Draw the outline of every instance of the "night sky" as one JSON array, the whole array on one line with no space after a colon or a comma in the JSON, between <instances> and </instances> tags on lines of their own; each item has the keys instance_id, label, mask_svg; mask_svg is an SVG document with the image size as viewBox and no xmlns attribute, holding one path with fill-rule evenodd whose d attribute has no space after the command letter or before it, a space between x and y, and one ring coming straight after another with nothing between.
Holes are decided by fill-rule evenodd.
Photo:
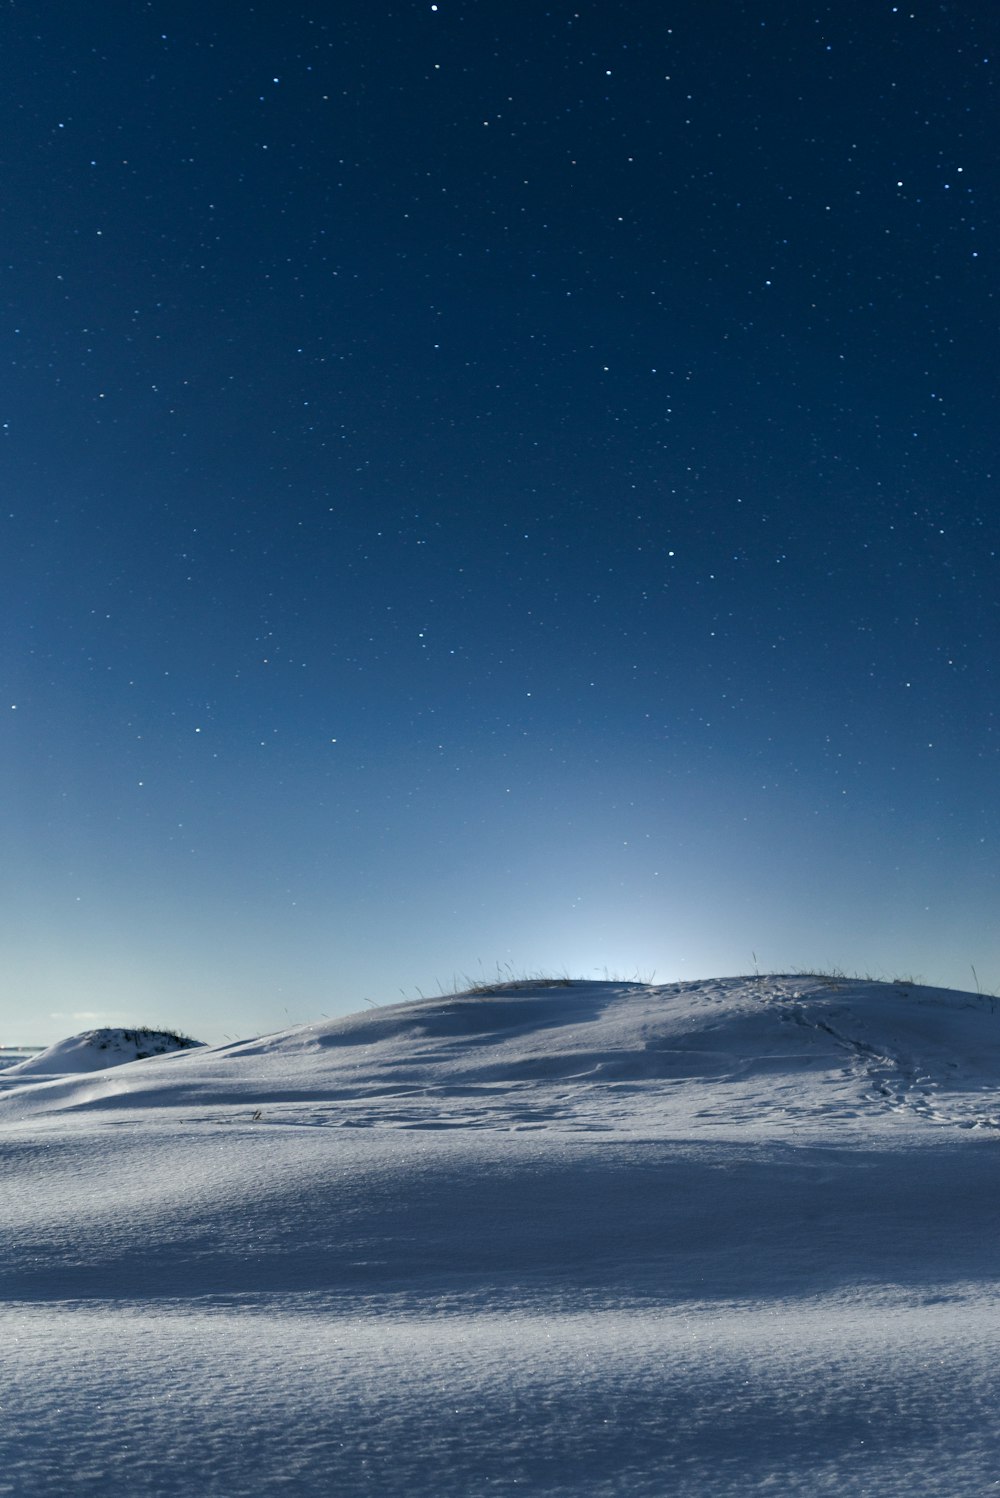
<instances>
[{"instance_id":1,"label":"night sky","mask_svg":"<svg viewBox=\"0 0 1000 1498\"><path fill-rule=\"evenodd\" d=\"M828 965L972 988L1000 986L998 770L998 182L1000 15L992 5L634 0L198 4L7 5L2 32L2 287L3 950L0 1042L40 1044L98 1023L172 1023L211 1042L426 993L501 971L676 979Z\"/></svg>"}]
</instances>

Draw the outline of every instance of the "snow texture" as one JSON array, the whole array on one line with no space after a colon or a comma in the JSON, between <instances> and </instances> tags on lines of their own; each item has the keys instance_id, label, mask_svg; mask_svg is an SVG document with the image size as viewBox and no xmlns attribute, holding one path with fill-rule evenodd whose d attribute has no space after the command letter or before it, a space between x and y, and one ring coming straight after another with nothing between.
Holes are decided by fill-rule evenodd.
<instances>
[{"instance_id":1,"label":"snow texture","mask_svg":"<svg viewBox=\"0 0 1000 1498\"><path fill-rule=\"evenodd\" d=\"M995 1184L1000 1136L1000 1021L989 998L901 985L805 978L744 978L658 987L615 983L518 986L399 1005L220 1048L199 1048L93 1071L80 1047L63 1049L64 1074L15 1068L0 1074L4 1384L0 1400L0 1494L231 1498L267 1493L424 1498L665 1498L816 1494L975 1498L1000 1489L1000 1437L995 1396L1000 1200Z\"/></svg>"}]
</instances>

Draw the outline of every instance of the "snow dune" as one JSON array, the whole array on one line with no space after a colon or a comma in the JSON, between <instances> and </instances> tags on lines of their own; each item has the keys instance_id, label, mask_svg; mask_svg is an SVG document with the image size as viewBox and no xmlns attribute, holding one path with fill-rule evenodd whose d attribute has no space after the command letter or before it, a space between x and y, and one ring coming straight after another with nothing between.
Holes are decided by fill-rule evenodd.
<instances>
[{"instance_id":1,"label":"snow dune","mask_svg":"<svg viewBox=\"0 0 1000 1498\"><path fill-rule=\"evenodd\" d=\"M518 987L391 1006L230 1046L189 1050L96 1071L79 1069L65 1047L66 1073L0 1071L5 1387L0 1399L0 1492L20 1495L316 1494L728 1498L746 1494L980 1495L1000 1488L1000 1435L995 1408L1000 1201L995 1184L1000 1136L1000 1021L987 998L901 985L795 978L741 979L663 986L609 983Z\"/></svg>"},{"instance_id":2,"label":"snow dune","mask_svg":"<svg viewBox=\"0 0 1000 1498\"><path fill-rule=\"evenodd\" d=\"M0 1069L0 1080L9 1081L13 1076L60 1075L84 1071L95 1071L156 1055L163 1055L190 1048L198 1043L174 1033L145 1028L133 1029L111 1027L87 1031L56 1043L41 1051L30 1053Z\"/></svg>"}]
</instances>

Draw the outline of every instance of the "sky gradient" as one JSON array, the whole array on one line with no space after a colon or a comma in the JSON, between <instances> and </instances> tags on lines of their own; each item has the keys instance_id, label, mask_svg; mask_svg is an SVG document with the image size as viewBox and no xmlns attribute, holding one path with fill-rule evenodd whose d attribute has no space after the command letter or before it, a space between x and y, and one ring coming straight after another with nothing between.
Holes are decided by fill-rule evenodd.
<instances>
[{"instance_id":1,"label":"sky gradient","mask_svg":"<svg viewBox=\"0 0 1000 1498\"><path fill-rule=\"evenodd\" d=\"M2 1043L45 1043L95 1023L173 1024L211 1042L429 992L502 970L677 978L826 965L965 987L999 987L997 276L1000 16L987 7L665 3L309 5L122 4L7 9L4 28L0 562L4 619Z\"/></svg>"}]
</instances>

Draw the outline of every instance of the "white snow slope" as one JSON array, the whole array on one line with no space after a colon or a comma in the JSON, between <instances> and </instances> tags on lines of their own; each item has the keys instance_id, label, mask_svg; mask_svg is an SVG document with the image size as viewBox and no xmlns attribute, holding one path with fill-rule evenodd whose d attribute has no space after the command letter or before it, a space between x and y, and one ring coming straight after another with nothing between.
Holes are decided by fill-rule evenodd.
<instances>
[{"instance_id":1,"label":"white snow slope","mask_svg":"<svg viewBox=\"0 0 1000 1498\"><path fill-rule=\"evenodd\" d=\"M658 987L611 983L540 986L408 1003L248 1042L59 1077L0 1075L2 1342L0 1494L226 1498L271 1494L396 1498L733 1498L759 1494L977 1497L1000 1489L997 1272L1000 1267L1000 1018L987 998L899 985L800 978L744 978Z\"/></svg>"}]
</instances>

